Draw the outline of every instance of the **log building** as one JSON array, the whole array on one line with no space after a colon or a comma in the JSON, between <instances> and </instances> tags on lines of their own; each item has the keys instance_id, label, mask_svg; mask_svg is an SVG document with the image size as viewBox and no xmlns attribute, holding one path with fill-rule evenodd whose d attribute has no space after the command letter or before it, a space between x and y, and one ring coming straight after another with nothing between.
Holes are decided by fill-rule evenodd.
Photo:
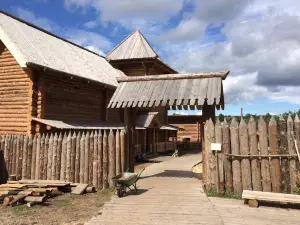
<instances>
[{"instance_id":1,"label":"log building","mask_svg":"<svg viewBox=\"0 0 300 225\"><path fill-rule=\"evenodd\" d=\"M120 71L116 70L107 62L105 58L77 45L52 34L31 24L0 11L0 94L1 98L0 105L0 134L29 134L58 127L62 124L69 126L94 129L104 126L114 126L122 121L121 110L113 110L108 112L107 105L118 84L116 77L125 75Z\"/></svg>"},{"instance_id":2,"label":"log building","mask_svg":"<svg viewBox=\"0 0 300 225\"><path fill-rule=\"evenodd\" d=\"M121 71L128 76L145 76L167 74L177 74L177 71L172 68L161 60L159 56L152 47L140 31L136 30L127 37L107 54L106 58L112 66ZM156 107L154 108L148 107L136 109L137 116L135 125L136 125L135 137L136 147L140 149L141 152L156 152L156 144L168 142L170 136L174 136L174 132L179 128L168 126L168 107Z\"/></svg>"}]
</instances>

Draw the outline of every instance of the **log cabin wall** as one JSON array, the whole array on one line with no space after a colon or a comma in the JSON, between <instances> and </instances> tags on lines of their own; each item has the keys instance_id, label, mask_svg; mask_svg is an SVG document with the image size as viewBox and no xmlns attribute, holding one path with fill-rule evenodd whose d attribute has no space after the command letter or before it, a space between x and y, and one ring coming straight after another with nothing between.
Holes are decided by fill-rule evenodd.
<instances>
[{"instance_id":1,"label":"log cabin wall","mask_svg":"<svg viewBox=\"0 0 300 225\"><path fill-rule=\"evenodd\" d=\"M157 64L155 62L151 62L143 63L142 61L138 62L134 62L126 61L126 64L125 62L121 63L113 62L109 62L112 64L111 65L125 73L128 76L139 76L152 75L165 74L169 73L169 72L162 68Z\"/></svg>"},{"instance_id":2,"label":"log cabin wall","mask_svg":"<svg viewBox=\"0 0 300 225\"><path fill-rule=\"evenodd\" d=\"M16 60L10 52L0 40L0 94L1 98L0 107L0 134L30 134L31 115L32 89L31 70L27 69L26 70L22 69Z\"/></svg>"},{"instance_id":3,"label":"log cabin wall","mask_svg":"<svg viewBox=\"0 0 300 225\"><path fill-rule=\"evenodd\" d=\"M39 72L38 88L41 98L37 103L38 107L41 111L38 113L38 117L55 120L69 120L78 122L83 121L101 121L105 120L106 113L105 90L104 86L81 79L62 76L55 74L47 74L43 72Z\"/></svg>"},{"instance_id":4,"label":"log cabin wall","mask_svg":"<svg viewBox=\"0 0 300 225\"><path fill-rule=\"evenodd\" d=\"M113 121L120 122L124 122L124 116L123 109L116 108L110 109L112 108L107 109L108 104L114 93L114 90L111 90L107 89L106 96L106 101L107 117L107 121Z\"/></svg>"}]
</instances>

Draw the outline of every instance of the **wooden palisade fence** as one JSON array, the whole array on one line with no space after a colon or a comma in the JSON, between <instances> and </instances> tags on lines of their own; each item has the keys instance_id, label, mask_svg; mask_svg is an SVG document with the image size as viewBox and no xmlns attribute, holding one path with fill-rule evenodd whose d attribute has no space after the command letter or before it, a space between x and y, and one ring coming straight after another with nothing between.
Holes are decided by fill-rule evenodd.
<instances>
[{"instance_id":1,"label":"wooden palisade fence","mask_svg":"<svg viewBox=\"0 0 300 225\"><path fill-rule=\"evenodd\" d=\"M268 124L261 117L257 123L252 117L249 121L247 125L242 118L240 125L234 117L230 125L225 121L221 124L218 118L215 124L210 120L205 123L203 162L203 180L206 190L217 190L219 193L230 192L241 194L243 190L249 190L270 192L293 193L295 189L297 181L299 169L299 158L296 150L300 148L300 121L297 115L294 121L290 115L286 121L282 116L278 122L272 117ZM221 152L215 152L211 151L211 143L221 143L222 148Z\"/></svg>"},{"instance_id":2,"label":"wooden palisade fence","mask_svg":"<svg viewBox=\"0 0 300 225\"><path fill-rule=\"evenodd\" d=\"M10 174L15 174L18 179L62 180L79 183L86 183L94 186L98 188L105 188L114 186L110 179L117 174L124 171L129 165L126 164L128 155L125 151L125 134L124 130L96 130L98 131L75 132L43 134L36 134L33 136L14 135L0 136L0 156L3 155L4 161L1 165L0 173L6 170Z\"/></svg>"}]
</instances>

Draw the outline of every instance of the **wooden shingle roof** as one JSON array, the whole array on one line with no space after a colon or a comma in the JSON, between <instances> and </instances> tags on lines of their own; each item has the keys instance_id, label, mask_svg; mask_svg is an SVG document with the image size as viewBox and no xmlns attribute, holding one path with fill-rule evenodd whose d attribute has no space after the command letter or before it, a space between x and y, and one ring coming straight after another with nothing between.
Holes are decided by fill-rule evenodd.
<instances>
[{"instance_id":1,"label":"wooden shingle roof","mask_svg":"<svg viewBox=\"0 0 300 225\"><path fill-rule=\"evenodd\" d=\"M222 80L225 79L229 72L216 72L218 73L194 74L183 74L149 76L139 77L130 77L119 79L117 80L121 82L110 101L108 108L147 107L170 106L186 106L190 105L195 106L201 106L205 104L219 106L223 108L224 106L224 97Z\"/></svg>"},{"instance_id":2,"label":"wooden shingle roof","mask_svg":"<svg viewBox=\"0 0 300 225\"><path fill-rule=\"evenodd\" d=\"M137 30L131 34L110 52L107 54L106 58L109 60L117 60L136 59L153 58L157 58L158 56L157 54L139 30Z\"/></svg>"},{"instance_id":3,"label":"wooden shingle roof","mask_svg":"<svg viewBox=\"0 0 300 225\"><path fill-rule=\"evenodd\" d=\"M0 39L12 54L21 67L41 67L94 81L99 82L105 85L111 86L115 88L118 84L116 78L121 75L109 64L105 58L71 42L46 31L27 22L1 11L0 12Z\"/></svg>"}]
</instances>

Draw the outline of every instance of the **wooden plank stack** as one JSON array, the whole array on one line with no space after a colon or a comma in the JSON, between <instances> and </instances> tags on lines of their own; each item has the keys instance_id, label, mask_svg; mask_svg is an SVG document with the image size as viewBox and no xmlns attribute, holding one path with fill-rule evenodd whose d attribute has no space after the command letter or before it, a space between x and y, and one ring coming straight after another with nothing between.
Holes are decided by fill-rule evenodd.
<instances>
[{"instance_id":1,"label":"wooden plank stack","mask_svg":"<svg viewBox=\"0 0 300 225\"><path fill-rule=\"evenodd\" d=\"M59 180L29 180L23 179L25 180L13 181L8 181L8 183L0 185L0 202L2 199L4 207L9 205L13 206L24 203L29 203L28 206L30 206L33 204L40 204L45 202L49 198L69 192L72 194L80 194L94 192L96 191L95 187L91 186L90 188L88 184L82 184Z\"/></svg>"},{"instance_id":2,"label":"wooden plank stack","mask_svg":"<svg viewBox=\"0 0 300 225\"><path fill-rule=\"evenodd\" d=\"M211 119L205 122L204 130L203 173L203 179L205 187L207 191L214 190L220 193L229 192L233 192L237 194L242 194L243 190L284 193L295 193L297 186L297 177L300 167L297 152L300 146L300 123L297 115L293 120L290 115L287 120L281 117L277 123L273 116L267 124L262 117L257 122L251 117L247 125L242 118L239 124L236 118L233 118L230 125L225 121L220 125L218 120L215 125ZM212 152L210 147L213 142L221 143L222 147L222 152Z\"/></svg>"}]
</instances>

